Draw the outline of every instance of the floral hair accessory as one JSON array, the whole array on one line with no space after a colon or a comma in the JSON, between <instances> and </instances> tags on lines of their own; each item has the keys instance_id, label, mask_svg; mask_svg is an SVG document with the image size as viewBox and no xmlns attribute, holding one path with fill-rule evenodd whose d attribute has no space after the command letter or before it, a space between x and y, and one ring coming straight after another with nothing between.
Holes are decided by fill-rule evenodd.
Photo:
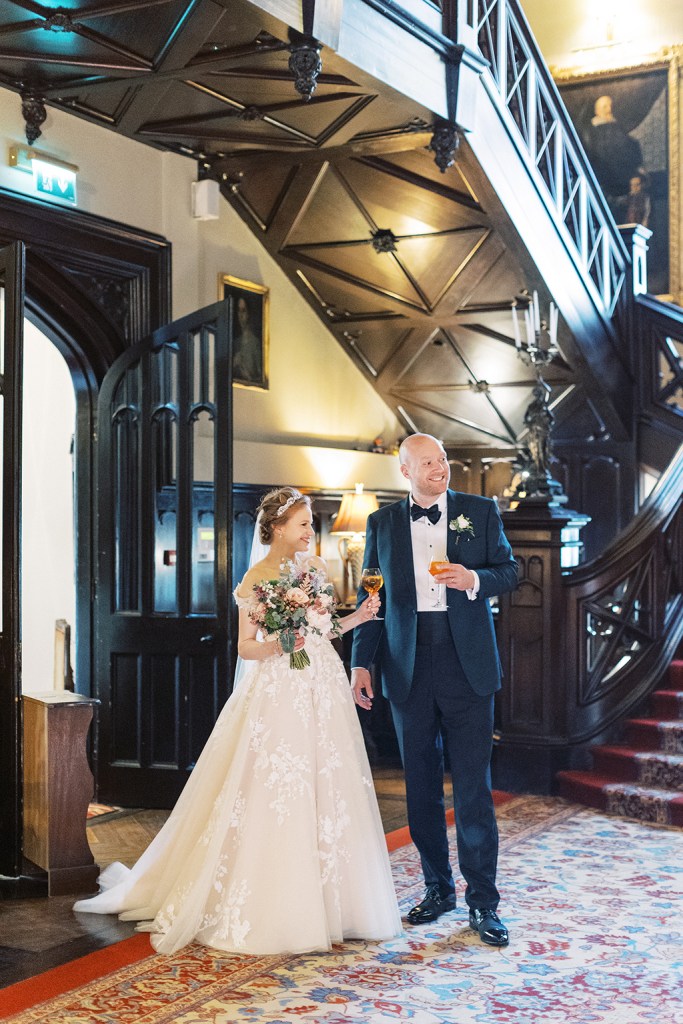
<instances>
[{"instance_id":1,"label":"floral hair accessory","mask_svg":"<svg viewBox=\"0 0 683 1024\"><path fill-rule=\"evenodd\" d=\"M285 503L278 508L276 513L276 517L280 517L282 515L298 500L299 496L293 494Z\"/></svg>"},{"instance_id":2,"label":"floral hair accessory","mask_svg":"<svg viewBox=\"0 0 683 1024\"><path fill-rule=\"evenodd\" d=\"M460 514L457 518L453 519L449 522L449 529L456 533L456 543L458 543L463 535L467 534L471 535L465 538L468 540L475 535L472 523L470 519L464 515Z\"/></svg>"}]
</instances>

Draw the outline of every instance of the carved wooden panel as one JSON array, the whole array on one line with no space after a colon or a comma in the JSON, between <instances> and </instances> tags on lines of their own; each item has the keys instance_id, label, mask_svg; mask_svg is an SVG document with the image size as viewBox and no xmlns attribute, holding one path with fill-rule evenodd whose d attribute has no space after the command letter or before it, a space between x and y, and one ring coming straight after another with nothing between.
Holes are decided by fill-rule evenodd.
<instances>
[{"instance_id":1,"label":"carved wooden panel","mask_svg":"<svg viewBox=\"0 0 683 1024\"><path fill-rule=\"evenodd\" d=\"M519 585L517 590L510 595L509 608L512 629L509 634L509 676L504 682L510 693L506 694L507 727L532 731L540 727L544 718L543 686L539 685L544 675L544 669L547 658L544 636L546 613L544 609L544 558L537 555L525 556L520 554L517 558L519 569Z\"/></svg>"}]
</instances>

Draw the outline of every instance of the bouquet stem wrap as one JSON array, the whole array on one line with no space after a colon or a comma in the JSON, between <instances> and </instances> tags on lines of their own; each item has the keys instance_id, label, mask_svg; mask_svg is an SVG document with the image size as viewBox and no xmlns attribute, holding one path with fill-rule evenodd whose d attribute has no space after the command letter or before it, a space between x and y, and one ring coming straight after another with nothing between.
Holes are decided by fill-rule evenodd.
<instances>
[{"instance_id":1,"label":"bouquet stem wrap","mask_svg":"<svg viewBox=\"0 0 683 1024\"><path fill-rule=\"evenodd\" d=\"M305 648L295 651L296 633L292 631L287 630L280 634L279 640L283 653L289 653L289 663L291 669L301 670L310 664L310 659Z\"/></svg>"}]
</instances>

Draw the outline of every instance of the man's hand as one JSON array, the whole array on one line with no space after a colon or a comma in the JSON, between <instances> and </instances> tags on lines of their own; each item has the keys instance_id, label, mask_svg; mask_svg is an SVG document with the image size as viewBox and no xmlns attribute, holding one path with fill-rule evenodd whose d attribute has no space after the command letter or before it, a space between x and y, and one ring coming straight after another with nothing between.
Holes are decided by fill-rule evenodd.
<instances>
[{"instance_id":1,"label":"man's hand","mask_svg":"<svg viewBox=\"0 0 683 1024\"><path fill-rule=\"evenodd\" d=\"M373 693L371 675L368 669L362 668L352 668L351 684L354 700L359 707L369 710L372 706Z\"/></svg>"},{"instance_id":2,"label":"man's hand","mask_svg":"<svg viewBox=\"0 0 683 1024\"><path fill-rule=\"evenodd\" d=\"M475 584L475 577L471 570L460 564L448 563L448 565L434 577L435 581L450 588L462 591L471 590Z\"/></svg>"}]
</instances>

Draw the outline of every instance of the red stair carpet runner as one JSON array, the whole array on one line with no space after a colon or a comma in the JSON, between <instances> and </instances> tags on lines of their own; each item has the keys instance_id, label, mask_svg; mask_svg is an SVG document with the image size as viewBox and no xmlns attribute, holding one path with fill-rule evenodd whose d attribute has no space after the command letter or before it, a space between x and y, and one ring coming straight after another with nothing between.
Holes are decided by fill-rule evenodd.
<instances>
[{"instance_id":1,"label":"red stair carpet runner","mask_svg":"<svg viewBox=\"0 0 683 1024\"><path fill-rule=\"evenodd\" d=\"M560 796L612 814L663 824L683 827L683 660L674 660L669 667L665 687L654 692L650 704L652 717L631 719L626 722L623 746L596 746L592 751L594 762L593 771L566 771L558 773Z\"/></svg>"}]
</instances>

